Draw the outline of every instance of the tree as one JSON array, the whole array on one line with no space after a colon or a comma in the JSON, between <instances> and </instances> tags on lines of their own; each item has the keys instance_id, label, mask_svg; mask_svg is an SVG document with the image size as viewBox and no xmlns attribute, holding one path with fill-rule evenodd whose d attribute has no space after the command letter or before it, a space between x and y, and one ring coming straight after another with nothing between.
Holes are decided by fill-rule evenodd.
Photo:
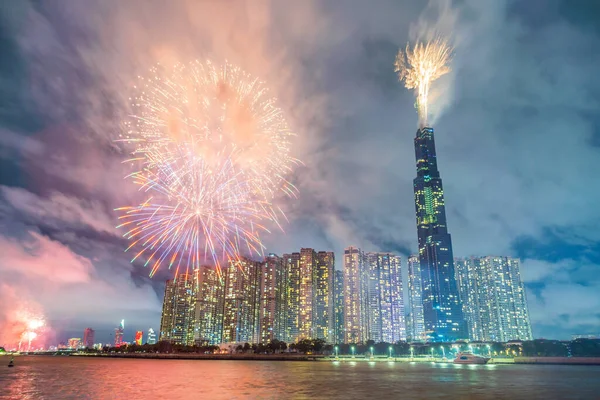
<instances>
[{"instance_id":1,"label":"tree","mask_svg":"<svg viewBox=\"0 0 600 400\"><path fill-rule=\"evenodd\" d=\"M244 343L243 347L243 351L246 352L248 352L251 348L250 344L248 343Z\"/></svg>"}]
</instances>

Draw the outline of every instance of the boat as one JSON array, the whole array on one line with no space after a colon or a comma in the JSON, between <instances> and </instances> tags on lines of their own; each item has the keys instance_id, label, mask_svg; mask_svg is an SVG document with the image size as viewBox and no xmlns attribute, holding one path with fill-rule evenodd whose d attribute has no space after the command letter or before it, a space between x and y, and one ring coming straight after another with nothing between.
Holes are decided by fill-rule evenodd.
<instances>
[{"instance_id":1,"label":"boat","mask_svg":"<svg viewBox=\"0 0 600 400\"><path fill-rule=\"evenodd\" d=\"M460 352L462 353L458 353L456 358L454 359L453 363L456 364L485 364L490 360L489 358L476 355L470 352Z\"/></svg>"},{"instance_id":2,"label":"boat","mask_svg":"<svg viewBox=\"0 0 600 400\"><path fill-rule=\"evenodd\" d=\"M14 367L14 358L10 358L12 359L9 361L8 367L11 368L9 367Z\"/></svg>"}]
</instances>

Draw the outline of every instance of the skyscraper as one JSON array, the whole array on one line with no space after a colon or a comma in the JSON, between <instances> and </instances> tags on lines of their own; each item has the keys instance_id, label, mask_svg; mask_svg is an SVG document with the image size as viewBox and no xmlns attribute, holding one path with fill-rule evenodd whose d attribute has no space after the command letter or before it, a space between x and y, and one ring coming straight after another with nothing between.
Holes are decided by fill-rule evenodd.
<instances>
[{"instance_id":1,"label":"skyscraper","mask_svg":"<svg viewBox=\"0 0 600 400\"><path fill-rule=\"evenodd\" d=\"M343 267L344 281L344 303L345 343L357 343L362 342L368 339L369 330L368 321L368 290L367 270L365 266L364 252L356 247L347 247L344 252L344 263Z\"/></svg>"},{"instance_id":2,"label":"skyscraper","mask_svg":"<svg viewBox=\"0 0 600 400\"><path fill-rule=\"evenodd\" d=\"M425 330L430 332L430 341L447 341L466 338L467 334L455 278L451 238L447 228L442 182L437 166L433 128L423 127L418 130L414 140L417 171L417 177L413 180L414 189L420 265L422 278L423 308Z\"/></svg>"},{"instance_id":3,"label":"skyscraper","mask_svg":"<svg viewBox=\"0 0 600 400\"><path fill-rule=\"evenodd\" d=\"M90 348L90 349L94 347L95 331L91 328L87 328L84 330L83 341L83 346L86 348Z\"/></svg>"},{"instance_id":4,"label":"skyscraper","mask_svg":"<svg viewBox=\"0 0 600 400\"><path fill-rule=\"evenodd\" d=\"M193 271L193 278L192 287L195 294L194 324L194 343L201 345L209 344L214 345L221 343L223 315L223 306L224 284L214 268L209 266L200 266Z\"/></svg>"},{"instance_id":5,"label":"skyscraper","mask_svg":"<svg viewBox=\"0 0 600 400\"><path fill-rule=\"evenodd\" d=\"M147 344L154 345L152 344L156 344L156 335L154 330L152 329L154 328L149 328L147 334Z\"/></svg>"},{"instance_id":6,"label":"skyscraper","mask_svg":"<svg viewBox=\"0 0 600 400\"><path fill-rule=\"evenodd\" d=\"M459 284L461 298L471 340L490 341L532 340L532 335L527 302L524 288L520 275L519 260L514 258L487 256L456 260L456 278Z\"/></svg>"},{"instance_id":7,"label":"skyscraper","mask_svg":"<svg viewBox=\"0 0 600 400\"><path fill-rule=\"evenodd\" d=\"M344 274L342 270L335 270L334 273L334 337L333 342L338 344L345 343L344 326Z\"/></svg>"},{"instance_id":8,"label":"skyscraper","mask_svg":"<svg viewBox=\"0 0 600 400\"><path fill-rule=\"evenodd\" d=\"M425 340L424 331L423 308L422 296L421 275L421 271L418 257L414 255L411 255L408 260L407 266L408 286L408 300L407 335L410 341L414 341Z\"/></svg>"},{"instance_id":9,"label":"skyscraper","mask_svg":"<svg viewBox=\"0 0 600 400\"><path fill-rule=\"evenodd\" d=\"M124 326L124 318L120 323L119 327L115 328L114 347L119 347L123 344Z\"/></svg>"},{"instance_id":10,"label":"skyscraper","mask_svg":"<svg viewBox=\"0 0 600 400\"><path fill-rule=\"evenodd\" d=\"M313 333L312 337L323 339L327 342L333 342L334 320L334 281L335 257L333 252L319 251L316 258L316 262L313 266L313 304L312 308L313 312L312 319L313 329Z\"/></svg>"},{"instance_id":11,"label":"skyscraper","mask_svg":"<svg viewBox=\"0 0 600 400\"><path fill-rule=\"evenodd\" d=\"M367 338L376 342L382 342L394 343L400 340L406 340L406 331L402 285L401 264L401 257L390 253L365 253L366 267L368 271L368 282L367 286L368 308L367 314L369 330Z\"/></svg>"},{"instance_id":12,"label":"skyscraper","mask_svg":"<svg viewBox=\"0 0 600 400\"><path fill-rule=\"evenodd\" d=\"M253 261L249 259L242 258L241 260L233 262L223 270L225 282L222 341L226 343L234 342L238 343L240 342L257 343L259 340L259 320L260 284L260 262Z\"/></svg>"},{"instance_id":13,"label":"skyscraper","mask_svg":"<svg viewBox=\"0 0 600 400\"><path fill-rule=\"evenodd\" d=\"M171 342L175 344L194 345L195 309L195 305L196 301L193 280L193 274L183 273L177 276L173 279L166 282L162 314L159 340Z\"/></svg>"}]
</instances>

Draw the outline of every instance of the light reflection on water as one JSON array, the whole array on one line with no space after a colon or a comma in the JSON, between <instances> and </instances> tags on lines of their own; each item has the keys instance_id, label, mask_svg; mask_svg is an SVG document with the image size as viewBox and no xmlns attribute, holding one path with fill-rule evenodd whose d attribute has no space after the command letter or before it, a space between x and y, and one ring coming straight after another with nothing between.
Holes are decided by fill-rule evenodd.
<instances>
[{"instance_id":1,"label":"light reflection on water","mask_svg":"<svg viewBox=\"0 0 600 400\"><path fill-rule=\"evenodd\" d=\"M550 399L597 398L600 391L600 366L458 365L434 363L404 363L363 361L307 362L287 362L105 359L45 356L41 357L17 357L15 369L0 365L0 398L13 399L219 399L322 399L453 398L487 399L500 398L546 398ZM7 357L0 357L0 363L6 361Z\"/></svg>"}]
</instances>

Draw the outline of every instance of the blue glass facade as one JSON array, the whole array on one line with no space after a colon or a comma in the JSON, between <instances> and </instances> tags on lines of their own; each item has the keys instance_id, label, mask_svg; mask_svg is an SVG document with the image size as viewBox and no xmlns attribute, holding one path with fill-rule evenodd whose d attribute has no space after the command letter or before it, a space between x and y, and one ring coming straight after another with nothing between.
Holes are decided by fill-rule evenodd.
<instances>
[{"instance_id":1,"label":"blue glass facade","mask_svg":"<svg viewBox=\"0 0 600 400\"><path fill-rule=\"evenodd\" d=\"M430 340L442 342L468 338L457 286L455 278L451 238L447 228L442 182L438 169L436 155L433 129L428 127L418 129L415 140L415 150L417 170L417 177L413 180L414 187L419 253L421 271L424 327Z\"/></svg>"}]
</instances>

